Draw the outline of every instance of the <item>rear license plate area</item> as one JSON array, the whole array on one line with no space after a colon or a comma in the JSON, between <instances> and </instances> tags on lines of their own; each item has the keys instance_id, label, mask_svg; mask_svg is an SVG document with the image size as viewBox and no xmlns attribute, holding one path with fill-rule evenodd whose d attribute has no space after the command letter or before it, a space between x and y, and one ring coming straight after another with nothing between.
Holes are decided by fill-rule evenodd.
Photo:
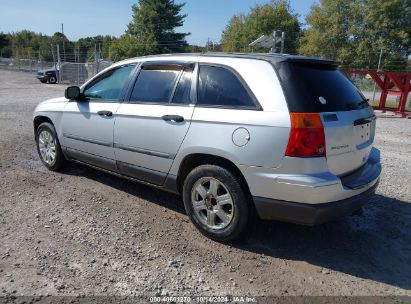
<instances>
[{"instance_id":1,"label":"rear license plate area","mask_svg":"<svg viewBox=\"0 0 411 304\"><path fill-rule=\"evenodd\" d=\"M359 124L361 125L356 125L355 128L357 136L357 143L360 144L364 143L370 140L371 134L371 122L367 122L369 123Z\"/></svg>"}]
</instances>

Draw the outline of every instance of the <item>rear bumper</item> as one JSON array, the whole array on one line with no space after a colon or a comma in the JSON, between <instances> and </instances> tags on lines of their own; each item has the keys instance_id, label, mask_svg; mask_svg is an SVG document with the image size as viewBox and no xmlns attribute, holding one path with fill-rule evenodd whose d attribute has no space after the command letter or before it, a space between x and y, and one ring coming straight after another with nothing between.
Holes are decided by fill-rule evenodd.
<instances>
[{"instance_id":1,"label":"rear bumper","mask_svg":"<svg viewBox=\"0 0 411 304\"><path fill-rule=\"evenodd\" d=\"M373 148L370 154L368 161L360 168L346 176L343 177L335 175L328 171L327 162L326 158L321 157L315 158L297 158L285 157L281 165L277 168L270 168L243 166L239 167L245 178L249 187L252 196L277 200L317 205L348 199L358 195L366 191L373 186L378 179L381 173L380 155L378 150Z\"/></svg>"},{"instance_id":2,"label":"rear bumper","mask_svg":"<svg viewBox=\"0 0 411 304\"><path fill-rule=\"evenodd\" d=\"M379 177L374 184L370 188L363 192L349 198L327 203L317 204L312 204L300 203L259 197L253 196L254 203L260 218L270 220L277 220L306 225L316 225L350 214L368 202L373 194L374 194L379 182Z\"/></svg>"},{"instance_id":3,"label":"rear bumper","mask_svg":"<svg viewBox=\"0 0 411 304\"><path fill-rule=\"evenodd\" d=\"M269 171L263 168L254 168L243 170L249 186L257 212L262 219L272 219L308 225L316 225L351 213L367 203L377 187L379 182L381 171L380 154L378 149L373 148L366 163L358 169L342 177L338 176L326 171L326 159L285 159L287 167ZM287 170L295 169L296 173L281 173ZM320 173L310 173L317 169Z\"/></svg>"}]
</instances>

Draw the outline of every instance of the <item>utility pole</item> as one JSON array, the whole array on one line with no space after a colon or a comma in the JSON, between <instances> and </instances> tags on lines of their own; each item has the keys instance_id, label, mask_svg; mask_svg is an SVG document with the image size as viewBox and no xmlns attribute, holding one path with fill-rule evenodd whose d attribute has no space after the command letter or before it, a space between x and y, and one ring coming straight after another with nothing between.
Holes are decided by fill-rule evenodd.
<instances>
[{"instance_id":1,"label":"utility pole","mask_svg":"<svg viewBox=\"0 0 411 304\"><path fill-rule=\"evenodd\" d=\"M381 48L380 52L378 65L377 70L378 71L380 70L380 66L381 62L383 49ZM374 81L373 97L372 102L373 104L375 100L376 88L376 83Z\"/></svg>"},{"instance_id":2,"label":"utility pole","mask_svg":"<svg viewBox=\"0 0 411 304\"><path fill-rule=\"evenodd\" d=\"M62 40L63 52L64 56L63 61L66 61L65 45L64 36L64 25L63 23L61 24L62 28Z\"/></svg>"},{"instance_id":3,"label":"utility pole","mask_svg":"<svg viewBox=\"0 0 411 304\"><path fill-rule=\"evenodd\" d=\"M61 66L60 51L59 44L57 44L57 67L55 67L56 73L57 74L58 74L58 81L60 84L61 80ZM57 68L58 66L58 70L57 72Z\"/></svg>"}]
</instances>

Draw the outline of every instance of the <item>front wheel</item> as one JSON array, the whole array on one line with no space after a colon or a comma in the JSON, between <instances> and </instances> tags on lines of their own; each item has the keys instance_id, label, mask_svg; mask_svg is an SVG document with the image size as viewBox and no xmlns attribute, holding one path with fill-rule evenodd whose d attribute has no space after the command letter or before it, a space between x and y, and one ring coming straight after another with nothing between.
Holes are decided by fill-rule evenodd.
<instances>
[{"instance_id":1,"label":"front wheel","mask_svg":"<svg viewBox=\"0 0 411 304\"><path fill-rule=\"evenodd\" d=\"M37 128L36 133L36 141L38 153L43 164L50 170L55 171L59 171L63 166L65 162L65 159L60 146L58 139L57 134L53 125L47 122L44 122Z\"/></svg>"},{"instance_id":2,"label":"front wheel","mask_svg":"<svg viewBox=\"0 0 411 304\"><path fill-rule=\"evenodd\" d=\"M57 82L57 78L54 76L50 76L48 80L49 83L52 84L56 84Z\"/></svg>"},{"instance_id":3,"label":"front wheel","mask_svg":"<svg viewBox=\"0 0 411 304\"><path fill-rule=\"evenodd\" d=\"M191 221L201 233L214 240L219 241L230 241L239 237L244 230L249 218L249 207L247 201L247 197L238 180L233 174L224 168L213 165L202 165L192 170L188 175L184 183L183 192L183 198L185 209Z\"/></svg>"}]
</instances>

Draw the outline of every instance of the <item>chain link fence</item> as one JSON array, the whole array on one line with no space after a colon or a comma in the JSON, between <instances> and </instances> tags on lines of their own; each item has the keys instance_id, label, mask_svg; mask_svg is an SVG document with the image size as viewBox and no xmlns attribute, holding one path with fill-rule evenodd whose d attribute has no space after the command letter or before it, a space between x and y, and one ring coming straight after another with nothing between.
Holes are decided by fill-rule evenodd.
<instances>
[{"instance_id":1,"label":"chain link fence","mask_svg":"<svg viewBox=\"0 0 411 304\"><path fill-rule=\"evenodd\" d=\"M42 62L34 60L26 59L3 58L1 58L0 56L0 68L3 69L16 70L30 72L36 72L40 70L53 67L54 63L50 62L46 62L42 61Z\"/></svg>"},{"instance_id":2,"label":"chain link fence","mask_svg":"<svg viewBox=\"0 0 411 304\"><path fill-rule=\"evenodd\" d=\"M49 62L25 59L0 58L0 69L16 70L33 73L37 73L42 70L57 70L57 77L60 83L69 84L75 84L80 85L87 81L90 78L102 70L110 66L113 62L102 60L91 62L82 63L62 62L58 65L53 62Z\"/></svg>"},{"instance_id":3,"label":"chain link fence","mask_svg":"<svg viewBox=\"0 0 411 304\"><path fill-rule=\"evenodd\" d=\"M59 71L60 73L60 82L63 83L77 84L80 85L87 81L90 78L99 72L108 67L113 63L106 61L102 61L97 63L62 63Z\"/></svg>"}]
</instances>

